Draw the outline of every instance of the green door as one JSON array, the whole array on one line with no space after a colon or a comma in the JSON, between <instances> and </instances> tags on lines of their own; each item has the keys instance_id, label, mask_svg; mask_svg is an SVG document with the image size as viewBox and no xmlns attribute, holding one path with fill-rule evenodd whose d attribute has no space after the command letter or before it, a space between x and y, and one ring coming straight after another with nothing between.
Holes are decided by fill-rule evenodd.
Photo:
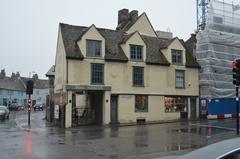
<instances>
[{"instance_id":1,"label":"green door","mask_svg":"<svg viewBox=\"0 0 240 159\"><path fill-rule=\"evenodd\" d=\"M111 96L111 123L117 123L118 121L118 96Z\"/></svg>"}]
</instances>

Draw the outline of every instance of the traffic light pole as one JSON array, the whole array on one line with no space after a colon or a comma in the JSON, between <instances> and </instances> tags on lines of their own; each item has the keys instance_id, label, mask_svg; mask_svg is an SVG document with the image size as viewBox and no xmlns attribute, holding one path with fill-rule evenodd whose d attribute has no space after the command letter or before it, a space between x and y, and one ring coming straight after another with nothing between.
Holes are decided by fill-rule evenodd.
<instances>
[{"instance_id":1,"label":"traffic light pole","mask_svg":"<svg viewBox=\"0 0 240 159\"><path fill-rule=\"evenodd\" d=\"M239 88L237 85L236 88L236 132L238 136L239 134L239 93L238 90L239 92Z\"/></svg>"},{"instance_id":2,"label":"traffic light pole","mask_svg":"<svg viewBox=\"0 0 240 159\"><path fill-rule=\"evenodd\" d=\"M30 111L29 110L30 104L28 104L28 125L30 128ZM30 100L31 96L29 93L29 98Z\"/></svg>"}]
</instances>

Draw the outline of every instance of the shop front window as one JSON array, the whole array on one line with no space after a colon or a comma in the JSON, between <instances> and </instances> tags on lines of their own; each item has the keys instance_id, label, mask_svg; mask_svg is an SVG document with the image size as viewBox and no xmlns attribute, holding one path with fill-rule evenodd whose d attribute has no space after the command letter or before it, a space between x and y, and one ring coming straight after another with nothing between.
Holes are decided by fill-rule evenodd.
<instances>
[{"instance_id":1,"label":"shop front window","mask_svg":"<svg viewBox=\"0 0 240 159\"><path fill-rule=\"evenodd\" d=\"M187 97L175 96L177 97L164 97L165 105L165 112L177 112L186 111L187 109Z\"/></svg>"}]
</instances>

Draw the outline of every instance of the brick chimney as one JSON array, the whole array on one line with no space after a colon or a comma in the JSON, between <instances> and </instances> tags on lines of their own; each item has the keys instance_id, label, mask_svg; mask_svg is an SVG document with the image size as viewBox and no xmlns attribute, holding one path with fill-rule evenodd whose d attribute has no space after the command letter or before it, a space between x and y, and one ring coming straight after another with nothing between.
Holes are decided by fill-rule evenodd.
<instances>
[{"instance_id":1,"label":"brick chimney","mask_svg":"<svg viewBox=\"0 0 240 159\"><path fill-rule=\"evenodd\" d=\"M129 14L129 19L130 21L134 21L137 20L138 16L138 11L136 10L132 10Z\"/></svg>"},{"instance_id":2,"label":"brick chimney","mask_svg":"<svg viewBox=\"0 0 240 159\"><path fill-rule=\"evenodd\" d=\"M128 15L129 10L127 9L122 9L118 11L118 26L120 24L127 23L128 22L129 14Z\"/></svg>"},{"instance_id":3,"label":"brick chimney","mask_svg":"<svg viewBox=\"0 0 240 159\"><path fill-rule=\"evenodd\" d=\"M16 72L16 77L19 78L20 76L20 72Z\"/></svg>"},{"instance_id":4,"label":"brick chimney","mask_svg":"<svg viewBox=\"0 0 240 159\"><path fill-rule=\"evenodd\" d=\"M11 78L15 78L16 76L14 72L12 72Z\"/></svg>"},{"instance_id":5,"label":"brick chimney","mask_svg":"<svg viewBox=\"0 0 240 159\"><path fill-rule=\"evenodd\" d=\"M6 77L5 69L2 69L0 75L2 77Z\"/></svg>"},{"instance_id":6,"label":"brick chimney","mask_svg":"<svg viewBox=\"0 0 240 159\"><path fill-rule=\"evenodd\" d=\"M31 77L35 80L39 79L38 78L38 74L33 74L33 77Z\"/></svg>"}]
</instances>

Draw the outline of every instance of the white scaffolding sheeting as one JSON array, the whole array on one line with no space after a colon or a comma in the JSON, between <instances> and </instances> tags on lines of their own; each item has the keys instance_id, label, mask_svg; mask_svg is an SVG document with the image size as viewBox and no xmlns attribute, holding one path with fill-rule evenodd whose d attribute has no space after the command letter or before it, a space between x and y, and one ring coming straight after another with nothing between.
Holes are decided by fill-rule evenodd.
<instances>
[{"instance_id":1,"label":"white scaffolding sheeting","mask_svg":"<svg viewBox=\"0 0 240 159\"><path fill-rule=\"evenodd\" d=\"M205 29L197 33L197 38L196 55L198 62L201 66L200 75L200 92L201 98L231 98L235 96L235 88L232 82L232 73L231 62L235 59L240 57L240 9L239 5L230 4L223 1L211 0L208 5L207 11L206 24Z\"/></svg>"}]
</instances>

